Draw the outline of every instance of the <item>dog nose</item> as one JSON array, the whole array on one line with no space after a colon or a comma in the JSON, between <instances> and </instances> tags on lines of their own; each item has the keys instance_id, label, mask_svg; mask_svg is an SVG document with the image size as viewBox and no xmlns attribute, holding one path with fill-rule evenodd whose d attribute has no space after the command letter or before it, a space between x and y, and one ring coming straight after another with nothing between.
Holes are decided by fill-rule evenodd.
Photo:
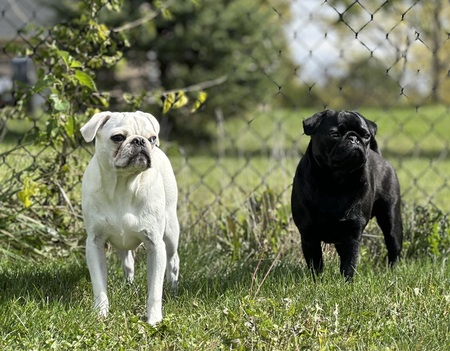
<instances>
[{"instance_id":1,"label":"dog nose","mask_svg":"<svg viewBox=\"0 0 450 351\"><path fill-rule=\"evenodd\" d=\"M145 146L146 141L145 138L139 137L137 137L132 140L131 144L139 146Z\"/></svg>"},{"instance_id":2,"label":"dog nose","mask_svg":"<svg viewBox=\"0 0 450 351\"><path fill-rule=\"evenodd\" d=\"M351 144L359 144L359 138L358 140L357 136L353 135L349 135L347 138L347 140L349 140Z\"/></svg>"}]
</instances>

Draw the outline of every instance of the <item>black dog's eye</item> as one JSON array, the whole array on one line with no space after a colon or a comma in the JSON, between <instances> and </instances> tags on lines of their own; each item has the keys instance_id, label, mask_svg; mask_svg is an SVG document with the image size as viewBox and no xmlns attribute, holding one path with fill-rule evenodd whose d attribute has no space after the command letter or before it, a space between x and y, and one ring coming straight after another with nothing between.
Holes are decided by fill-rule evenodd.
<instances>
[{"instance_id":1,"label":"black dog's eye","mask_svg":"<svg viewBox=\"0 0 450 351\"><path fill-rule=\"evenodd\" d=\"M155 136L151 136L149 139L149 140L151 144L155 144L157 139L157 137Z\"/></svg>"},{"instance_id":2,"label":"black dog's eye","mask_svg":"<svg viewBox=\"0 0 450 351\"><path fill-rule=\"evenodd\" d=\"M118 143L124 142L123 141L127 138L124 135L119 134L111 136L111 138L110 138L113 142Z\"/></svg>"},{"instance_id":3,"label":"black dog's eye","mask_svg":"<svg viewBox=\"0 0 450 351\"><path fill-rule=\"evenodd\" d=\"M366 133L366 135L365 133L363 137L366 139L370 139L371 135L368 133Z\"/></svg>"},{"instance_id":4,"label":"black dog's eye","mask_svg":"<svg viewBox=\"0 0 450 351\"><path fill-rule=\"evenodd\" d=\"M328 135L330 135L330 137L335 138L339 138L340 136L340 134L339 133L335 131L336 132L332 132Z\"/></svg>"}]
</instances>

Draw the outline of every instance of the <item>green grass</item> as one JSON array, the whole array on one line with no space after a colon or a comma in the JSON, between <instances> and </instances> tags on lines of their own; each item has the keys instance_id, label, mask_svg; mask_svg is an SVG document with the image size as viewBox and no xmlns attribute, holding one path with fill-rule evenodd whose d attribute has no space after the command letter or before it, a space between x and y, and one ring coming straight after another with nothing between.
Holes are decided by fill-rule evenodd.
<instances>
[{"instance_id":1,"label":"green grass","mask_svg":"<svg viewBox=\"0 0 450 351\"><path fill-rule=\"evenodd\" d=\"M145 270L143 252L138 253L137 277L134 285L128 286L122 281L118 261L110 257L109 276L110 316L104 320L98 319L91 310L91 288L84 259L77 256L48 262L18 263L3 261L0 265L0 349L7 350L231 350L442 350L450 348L450 281L450 268L446 260L403 260L392 272L380 262L366 257L361 260L357 275L352 283L346 283L339 274L337 261L333 254L327 255L325 272L315 284L301 260L295 254L267 257L258 265L257 256L246 260L232 261L226 251L218 249L214 242L207 243L198 240L184 241L181 247L181 267L180 286L177 295L166 294L164 305L164 321L156 329L145 323Z\"/></svg>"}]
</instances>

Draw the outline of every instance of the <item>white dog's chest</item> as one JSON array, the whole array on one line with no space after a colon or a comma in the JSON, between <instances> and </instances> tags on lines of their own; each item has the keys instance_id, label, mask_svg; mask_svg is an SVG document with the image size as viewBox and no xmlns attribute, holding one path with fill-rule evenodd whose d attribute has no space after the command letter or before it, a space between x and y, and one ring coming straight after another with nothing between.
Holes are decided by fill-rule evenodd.
<instances>
[{"instance_id":1,"label":"white dog's chest","mask_svg":"<svg viewBox=\"0 0 450 351\"><path fill-rule=\"evenodd\" d=\"M115 248L129 250L134 249L142 242L145 244L154 239L162 236L164 229L164 206L162 206L156 201L152 201L139 205L127 203L126 199L121 199L122 203L106 205L103 201L101 206L97 207L98 211L94 216L96 230L93 232L98 233L100 239L104 241L109 241Z\"/></svg>"},{"instance_id":2,"label":"white dog's chest","mask_svg":"<svg viewBox=\"0 0 450 351\"><path fill-rule=\"evenodd\" d=\"M120 249L134 249L142 242L146 239L149 233L136 215L131 213L125 213L121 215L105 217L102 230L99 232L104 233L106 241L110 241L113 246Z\"/></svg>"},{"instance_id":3,"label":"white dog's chest","mask_svg":"<svg viewBox=\"0 0 450 351\"><path fill-rule=\"evenodd\" d=\"M135 249L141 242L147 244L155 239L162 238L164 230L166 202L162 177L156 169L150 169L135 177L126 178L108 179L108 173L100 177L98 175L96 162L87 169L83 183L83 192L90 195L83 197L83 214L88 233L94 233L99 243L108 241L117 248L127 250ZM98 187L98 178L101 180L102 187Z\"/></svg>"}]
</instances>

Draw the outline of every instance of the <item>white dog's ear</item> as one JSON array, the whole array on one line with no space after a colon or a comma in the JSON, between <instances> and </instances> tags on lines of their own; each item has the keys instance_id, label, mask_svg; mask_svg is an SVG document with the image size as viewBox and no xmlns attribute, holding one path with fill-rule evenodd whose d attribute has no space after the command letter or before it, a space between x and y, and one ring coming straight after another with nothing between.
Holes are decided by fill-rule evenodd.
<instances>
[{"instance_id":1,"label":"white dog's ear","mask_svg":"<svg viewBox=\"0 0 450 351\"><path fill-rule=\"evenodd\" d=\"M156 145L158 146L160 145L159 136L160 129L160 125L156 118L152 115L151 114L140 111L136 111L136 113L138 113L149 120L152 125L155 132L157 136Z\"/></svg>"},{"instance_id":2,"label":"white dog's ear","mask_svg":"<svg viewBox=\"0 0 450 351\"><path fill-rule=\"evenodd\" d=\"M81 133L86 142L91 142L95 137L98 131L111 117L111 112L107 111L108 112L102 112L94 114L91 118L80 130Z\"/></svg>"}]
</instances>

